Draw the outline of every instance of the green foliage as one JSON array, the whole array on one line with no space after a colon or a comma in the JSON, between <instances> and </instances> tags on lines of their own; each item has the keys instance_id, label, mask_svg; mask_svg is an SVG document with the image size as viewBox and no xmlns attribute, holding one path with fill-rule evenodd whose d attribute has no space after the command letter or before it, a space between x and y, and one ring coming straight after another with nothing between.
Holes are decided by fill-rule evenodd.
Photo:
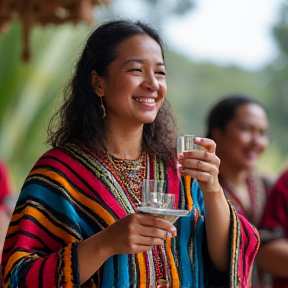
<instances>
[{"instance_id":1,"label":"green foliage","mask_svg":"<svg viewBox=\"0 0 288 288\"><path fill-rule=\"evenodd\" d=\"M267 76L268 82L267 84L270 90L270 95L268 102L271 122L273 129L271 129L271 137L277 144L280 154L285 155L288 153L288 138L287 134L288 112L288 83L287 79L288 71L288 4L284 2L280 10L280 17L273 29L274 38L279 48L279 56L264 70Z\"/></svg>"},{"instance_id":2,"label":"green foliage","mask_svg":"<svg viewBox=\"0 0 288 288\"><path fill-rule=\"evenodd\" d=\"M56 102L60 97L63 87L75 61L76 55L79 51L76 51L83 42L89 31L88 27L83 25L74 26L70 25L64 25L60 27L50 26L43 28L38 27L33 30L31 48L32 46L32 57L29 63L23 63L21 60L21 28L19 23L13 24L8 33L1 35L0 42L0 113L1 117L0 126L0 157L4 159L9 165L15 187L19 190L19 187L23 182L33 164L38 158L47 148L44 144L46 137L46 129L48 121L55 109Z\"/></svg>"}]
</instances>

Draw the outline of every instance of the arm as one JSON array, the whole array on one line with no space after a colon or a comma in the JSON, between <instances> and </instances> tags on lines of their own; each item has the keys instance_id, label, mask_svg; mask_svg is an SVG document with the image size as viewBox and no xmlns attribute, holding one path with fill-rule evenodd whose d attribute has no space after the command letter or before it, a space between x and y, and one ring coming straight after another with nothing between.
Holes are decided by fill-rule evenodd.
<instances>
[{"instance_id":1,"label":"arm","mask_svg":"<svg viewBox=\"0 0 288 288\"><path fill-rule=\"evenodd\" d=\"M218 175L220 162L219 158L215 155L216 146L213 140L202 138L195 138L195 143L205 148L205 151L194 150L186 152L184 152L184 157L179 159L179 163L181 164L180 170L182 174L188 175L197 180L203 193L203 197L205 205L205 217L207 240L209 255L216 268L223 272L228 270L229 239L230 221L230 211L222 189L218 180Z\"/></svg>"},{"instance_id":2,"label":"arm","mask_svg":"<svg viewBox=\"0 0 288 288\"><path fill-rule=\"evenodd\" d=\"M273 274L275 276L288 278L288 239L281 238L267 243L261 246L257 255L257 262L259 267L263 270Z\"/></svg>"}]
</instances>

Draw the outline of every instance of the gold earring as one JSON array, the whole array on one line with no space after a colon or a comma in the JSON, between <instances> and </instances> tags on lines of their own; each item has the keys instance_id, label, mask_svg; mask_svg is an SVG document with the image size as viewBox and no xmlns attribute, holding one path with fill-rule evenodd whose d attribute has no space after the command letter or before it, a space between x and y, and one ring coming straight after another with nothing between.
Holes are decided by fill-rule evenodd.
<instances>
[{"instance_id":1,"label":"gold earring","mask_svg":"<svg viewBox=\"0 0 288 288\"><path fill-rule=\"evenodd\" d=\"M106 111L105 107L103 103L102 97L100 97L100 103L101 101L100 106L100 107L102 111L102 118L103 120L106 116Z\"/></svg>"}]
</instances>

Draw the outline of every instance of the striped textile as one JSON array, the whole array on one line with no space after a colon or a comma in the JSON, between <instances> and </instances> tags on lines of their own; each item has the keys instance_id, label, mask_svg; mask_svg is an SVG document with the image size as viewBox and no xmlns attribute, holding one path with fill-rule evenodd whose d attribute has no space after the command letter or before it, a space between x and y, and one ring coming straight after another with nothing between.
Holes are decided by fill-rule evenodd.
<instances>
[{"instance_id":1,"label":"striped textile","mask_svg":"<svg viewBox=\"0 0 288 288\"><path fill-rule=\"evenodd\" d=\"M50 150L39 159L29 174L22 188L8 231L4 247L1 270L4 278L4 287L21 288L80 287L78 271L77 243L104 229L116 221L135 211L135 207L128 197L123 183L119 183L106 165L99 159L95 159L85 150L74 144ZM131 255L116 255L108 259L96 273L81 287L122 288L149 288L168 281L173 288L207 287L208 283L214 283L212 287L249 287L250 269L259 245L258 232L240 215L236 213L231 205L230 270L224 277L212 265L207 252L204 222L205 211L202 194L197 182L188 177L180 181L172 167L165 167L162 162L157 160L154 155L149 155L149 171L151 179L165 179L168 183L166 192L175 193L178 209L190 209L189 215L178 219L175 225L178 230L178 236L167 240L163 246L155 246L148 252Z\"/></svg>"}]
</instances>

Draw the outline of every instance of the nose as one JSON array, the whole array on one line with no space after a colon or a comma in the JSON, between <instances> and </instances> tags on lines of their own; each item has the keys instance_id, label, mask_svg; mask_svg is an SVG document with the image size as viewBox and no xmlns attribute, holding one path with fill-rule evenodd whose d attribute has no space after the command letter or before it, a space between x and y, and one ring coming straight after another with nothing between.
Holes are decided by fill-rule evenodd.
<instances>
[{"instance_id":1,"label":"nose","mask_svg":"<svg viewBox=\"0 0 288 288\"><path fill-rule=\"evenodd\" d=\"M157 79L154 74L155 73L148 73L150 74L146 74L145 77L144 82L143 80L142 86L152 91L158 91L159 89L159 83Z\"/></svg>"}]
</instances>

